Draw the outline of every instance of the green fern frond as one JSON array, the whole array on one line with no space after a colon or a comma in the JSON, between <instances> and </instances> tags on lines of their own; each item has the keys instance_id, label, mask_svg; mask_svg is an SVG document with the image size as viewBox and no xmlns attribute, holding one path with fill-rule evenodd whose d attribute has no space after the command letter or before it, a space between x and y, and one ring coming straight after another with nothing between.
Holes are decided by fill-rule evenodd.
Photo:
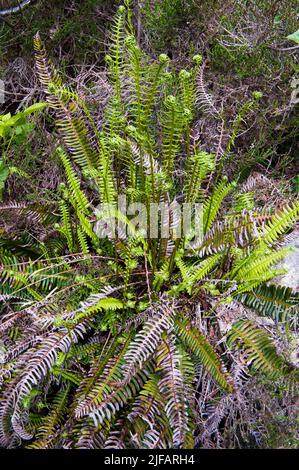
<instances>
[{"instance_id":1,"label":"green fern frond","mask_svg":"<svg viewBox=\"0 0 299 470\"><path fill-rule=\"evenodd\" d=\"M185 201L191 203L196 202L200 193L201 189L201 184L204 179L211 174L215 169L215 155L204 152L198 152L189 157L188 164L186 170L186 180L184 192L185 194Z\"/></svg>"},{"instance_id":2,"label":"green fern frond","mask_svg":"<svg viewBox=\"0 0 299 470\"><path fill-rule=\"evenodd\" d=\"M68 385L57 392L51 404L49 412L45 418L44 417L38 427L38 433L36 434L34 443L27 446L27 448L32 449L47 449L52 448L56 445L52 442L60 430L60 426L63 421L64 413L66 410L69 397L70 389Z\"/></svg>"},{"instance_id":3,"label":"green fern frond","mask_svg":"<svg viewBox=\"0 0 299 470\"><path fill-rule=\"evenodd\" d=\"M178 153L183 130L185 126L186 122L185 110L182 107L178 100L175 96L168 96L165 101L165 110L162 115L163 137L162 147L163 153L163 168L169 179L173 170L174 162Z\"/></svg>"},{"instance_id":4,"label":"green fern frond","mask_svg":"<svg viewBox=\"0 0 299 470\"><path fill-rule=\"evenodd\" d=\"M132 409L128 416L128 420L133 424L140 438L141 445L138 447L147 448L151 448L157 445L166 448L167 441L172 439L172 434L169 422L165 413L164 406L164 399L162 396L158 385L159 381L159 374L152 374L148 380L144 385L132 407Z\"/></svg>"},{"instance_id":5,"label":"green fern frond","mask_svg":"<svg viewBox=\"0 0 299 470\"><path fill-rule=\"evenodd\" d=\"M278 212L254 207L254 184L249 180L239 189L221 173L245 119L254 108L253 101L241 103L230 129L205 88L201 56L194 56L195 67L178 72L164 53L156 60L145 53L135 38L130 0L125 0L125 7L119 8L111 30L112 44L106 59L110 86L105 87L105 105L98 111L74 89L64 84L48 57L39 36L35 40L38 75L59 130L63 147L57 150L66 176L53 203L47 207L24 202L0 204L0 363L0 445L6 448L19 447L29 440L29 448L122 449L131 448L161 449L221 446L230 441L226 434L229 422L236 440L251 442L243 428L254 428L257 414L251 413L256 380L265 381L267 373L278 388L280 382L289 393L298 376L295 354L298 307L298 296L289 289L266 284L281 271L277 263L289 252L288 248L279 249L281 238L298 219L299 208L297 199ZM210 118L222 124L216 155L203 151L204 143L196 137L201 124L192 121L198 106L211 111ZM188 231L176 210L186 203L192 206L191 217L202 202L203 233L191 233L195 225L192 220ZM147 228L144 232L135 228L137 204L142 202ZM151 235L153 206L157 220L157 235ZM169 217L161 216L162 206L169 208ZM192 235L203 238L197 243L189 243ZM261 320L262 315L271 316L277 322ZM278 352L285 346L289 356ZM195 88L196 77L199 85L198 97ZM226 151L221 147L228 140Z\"/></svg>"},{"instance_id":6,"label":"green fern frond","mask_svg":"<svg viewBox=\"0 0 299 470\"><path fill-rule=\"evenodd\" d=\"M231 217L232 216L227 217L223 220L216 220L209 231L207 231L203 238L202 244L199 248L199 256L201 257L221 252L233 247L244 248L255 243L257 236L257 227L259 224L258 218L250 212L244 212L239 215Z\"/></svg>"},{"instance_id":7,"label":"green fern frond","mask_svg":"<svg viewBox=\"0 0 299 470\"><path fill-rule=\"evenodd\" d=\"M192 327L188 320L179 318L175 323L175 330L189 349L201 362L204 367L211 375L214 379L223 389L232 391L232 386L230 382L224 365L210 344L198 330Z\"/></svg>"},{"instance_id":8,"label":"green fern frond","mask_svg":"<svg viewBox=\"0 0 299 470\"><path fill-rule=\"evenodd\" d=\"M159 370L162 376L158 385L162 395L165 400L165 411L173 433L173 446L176 448L184 445L186 434L188 431L188 418L186 397L183 376L180 366L181 364L181 358L176 348L174 335L168 335L164 333L162 339L160 346L157 351L157 370Z\"/></svg>"},{"instance_id":9,"label":"green fern frond","mask_svg":"<svg viewBox=\"0 0 299 470\"><path fill-rule=\"evenodd\" d=\"M76 162L84 169L97 167L98 161L97 153L90 143L88 136L90 135L84 120L82 110L80 110L79 104L76 100L76 96L68 91L62 84L61 80L58 75L52 64L48 58L38 32L35 37L34 42L38 75L41 82L47 95L47 99L50 105L57 113L59 118L57 122L57 126L61 131L66 145L72 154ZM91 128L95 128L94 124Z\"/></svg>"},{"instance_id":10,"label":"green fern frond","mask_svg":"<svg viewBox=\"0 0 299 470\"><path fill-rule=\"evenodd\" d=\"M275 251L263 248L257 248L256 250L252 251L250 255L236 261L234 266L229 275L231 279L234 279L240 282L248 282L257 280L263 276L263 274L267 273L270 267L282 260L286 255L292 251L292 248L286 247Z\"/></svg>"},{"instance_id":11,"label":"green fern frond","mask_svg":"<svg viewBox=\"0 0 299 470\"><path fill-rule=\"evenodd\" d=\"M176 264L180 270L183 280L183 281L178 287L177 285L177 290L187 290L188 293L191 294L193 286L202 279L217 265L221 258L222 254L217 254L210 257L198 264L197 265L197 261L189 266L187 266L178 255L176 258Z\"/></svg>"},{"instance_id":12,"label":"green fern frond","mask_svg":"<svg viewBox=\"0 0 299 470\"><path fill-rule=\"evenodd\" d=\"M118 102L121 102L122 81L122 77L124 65L124 57L125 51L124 42L126 35L126 21L125 23L126 9L122 6L120 6L117 11L114 21L111 28L111 44L109 54L106 58L106 62L109 68L110 76L114 83Z\"/></svg>"},{"instance_id":13,"label":"green fern frond","mask_svg":"<svg viewBox=\"0 0 299 470\"><path fill-rule=\"evenodd\" d=\"M298 317L298 301L291 288L286 287L273 284L272 285L262 284L253 291L237 295L236 298L238 300L248 307L253 309L263 316L269 316L278 322L292 320Z\"/></svg>"},{"instance_id":14,"label":"green fern frond","mask_svg":"<svg viewBox=\"0 0 299 470\"><path fill-rule=\"evenodd\" d=\"M248 211L253 210L255 206L254 196L255 196L254 192L244 192L236 195L234 199L233 208L233 212L236 213L240 213L245 210Z\"/></svg>"},{"instance_id":15,"label":"green fern frond","mask_svg":"<svg viewBox=\"0 0 299 470\"><path fill-rule=\"evenodd\" d=\"M221 206L223 201L228 194L235 188L235 183L228 183L227 178L223 178L221 182L216 185L211 196L204 202L203 215L203 219L204 235L211 228L216 218Z\"/></svg>"},{"instance_id":16,"label":"green fern frond","mask_svg":"<svg viewBox=\"0 0 299 470\"><path fill-rule=\"evenodd\" d=\"M232 328L228 334L227 341L229 347L240 347L240 343L247 353L247 363L252 365L256 370L258 369L269 375L274 379L286 374L290 370L285 360L277 354L276 348L269 336L263 329L259 328L250 321L248 320L240 320L233 324Z\"/></svg>"},{"instance_id":17,"label":"green fern frond","mask_svg":"<svg viewBox=\"0 0 299 470\"><path fill-rule=\"evenodd\" d=\"M65 201L60 201L59 205L61 213L62 223L63 224L60 230L65 236L67 241L69 251L72 252L74 251L74 244L73 235L74 237L72 223L69 209Z\"/></svg>"}]
</instances>

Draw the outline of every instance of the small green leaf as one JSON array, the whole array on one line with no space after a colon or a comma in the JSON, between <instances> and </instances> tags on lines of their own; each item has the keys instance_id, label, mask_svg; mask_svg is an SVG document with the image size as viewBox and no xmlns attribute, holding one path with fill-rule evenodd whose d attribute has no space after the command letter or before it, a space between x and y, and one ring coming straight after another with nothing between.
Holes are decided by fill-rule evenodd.
<instances>
[{"instance_id":1,"label":"small green leaf","mask_svg":"<svg viewBox=\"0 0 299 470\"><path fill-rule=\"evenodd\" d=\"M297 43L298 45L299 43L299 30L298 30L292 34L288 36L287 35L287 39L291 40Z\"/></svg>"}]
</instances>

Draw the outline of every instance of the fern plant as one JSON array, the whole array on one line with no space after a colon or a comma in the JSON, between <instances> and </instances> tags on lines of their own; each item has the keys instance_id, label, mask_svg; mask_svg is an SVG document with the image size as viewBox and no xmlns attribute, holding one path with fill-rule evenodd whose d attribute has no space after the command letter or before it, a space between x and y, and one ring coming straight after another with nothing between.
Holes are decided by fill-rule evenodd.
<instances>
[{"instance_id":1,"label":"fern plant","mask_svg":"<svg viewBox=\"0 0 299 470\"><path fill-rule=\"evenodd\" d=\"M254 206L254 187L249 195L241 197L237 183L231 182L222 174L226 161L204 151L191 137L193 120L198 112L196 86L201 73L201 56L195 56L193 69L176 73L166 55L162 54L157 62L152 60L137 46L132 25L130 5L127 1L118 11L112 27L110 53L106 56L107 70L113 89L100 125L95 122L88 107L73 90L64 85L47 55L39 35L35 37L37 68L49 105L53 109L62 140L57 150L65 171L65 184L60 187L60 217L55 228L65 242L58 253L42 253L38 260L24 253L13 256L4 253L1 262L2 291L0 297L3 303L0 328L3 344L1 380L0 439L2 447L57 448L190 448L202 445L220 445L212 440L226 411L218 414L218 425L210 425L211 407L239 397L252 374L263 374L285 383L290 394L298 382L298 371L285 345L296 333L296 294L267 283L282 271L275 266L290 250L277 247L284 233L292 229L299 212L299 202L295 201L279 210L268 211ZM140 202L149 211L152 204L170 203L169 222L162 218L157 235L151 236L149 225L143 233L132 223L135 212L123 214L119 206L120 195L135 209ZM201 205L202 236L191 243L198 225L183 233L176 217L176 201ZM244 436L251 434L250 415ZM99 237L99 227L104 228L106 237ZM112 232L116 220L119 230ZM264 323L270 315L273 323Z\"/></svg>"}]
</instances>

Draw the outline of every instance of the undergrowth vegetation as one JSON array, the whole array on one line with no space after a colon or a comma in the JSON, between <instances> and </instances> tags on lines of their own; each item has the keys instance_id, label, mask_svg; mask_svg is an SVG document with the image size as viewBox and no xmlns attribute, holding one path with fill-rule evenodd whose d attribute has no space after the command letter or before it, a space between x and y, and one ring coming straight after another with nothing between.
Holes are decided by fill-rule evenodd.
<instances>
[{"instance_id":1,"label":"undergrowth vegetation","mask_svg":"<svg viewBox=\"0 0 299 470\"><path fill-rule=\"evenodd\" d=\"M204 75L206 63L201 54L195 54L188 69L177 70L166 53L153 60L138 44L129 0L117 10L111 29L109 51L105 58L109 89L104 109L96 110L73 89L65 84L61 75L49 58L39 33L34 40L37 72L47 104L40 103L22 113L23 120L29 112L44 109L55 122L57 137L55 155L64 174L51 206L36 202L5 201L0 204L1 225L0 230L1 371L0 442L3 448L167 448L276 446L277 408L285 408L288 412L283 418L285 441L279 445L293 447L297 445L295 404L298 391L298 368L296 358L298 323L298 295L289 288L277 284L276 277L285 272L278 265L290 251L283 241L292 237L292 230L299 217L299 201L295 197L265 206L260 196L263 189L274 184L262 174L226 176L226 167L234 158L236 139L245 130L252 113L259 115L262 92L254 90L234 109L235 113L228 122L225 108L217 105L205 84ZM195 125L199 118L213 119L221 130L215 152L203 147ZM179 214L182 206L191 207L192 224L185 231ZM0 163L0 191L9 175L8 161ZM151 207L158 208L154 218L158 230L152 235ZM1 119L16 126L20 115ZM7 138L1 141L3 152L7 152ZM162 213L164 205L170 208L167 214ZM20 131L9 134L13 140Z\"/></svg>"}]
</instances>

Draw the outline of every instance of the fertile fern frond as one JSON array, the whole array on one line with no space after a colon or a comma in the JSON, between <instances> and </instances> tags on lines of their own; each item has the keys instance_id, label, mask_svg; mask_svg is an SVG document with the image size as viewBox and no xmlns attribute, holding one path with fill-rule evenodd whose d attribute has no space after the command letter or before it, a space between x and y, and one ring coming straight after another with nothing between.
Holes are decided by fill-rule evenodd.
<instances>
[{"instance_id":1,"label":"fertile fern frond","mask_svg":"<svg viewBox=\"0 0 299 470\"><path fill-rule=\"evenodd\" d=\"M180 366L181 366L181 358L177 350L175 343L175 339L173 334L167 335L164 333L162 338L162 342L157 351L157 369L161 372L162 376L158 385L162 395L165 400L165 411L173 433L173 447L180 447L184 445L186 433L188 432L188 419L186 395L185 390L183 376Z\"/></svg>"},{"instance_id":2,"label":"fertile fern frond","mask_svg":"<svg viewBox=\"0 0 299 470\"><path fill-rule=\"evenodd\" d=\"M39 75L41 81L45 87L46 93L49 93L48 87L52 84L58 87L62 86L62 81L53 65L51 61L48 57L41 39L39 32L37 32L34 38L34 45L36 53L36 63ZM57 101L54 97L50 97L51 105L55 106Z\"/></svg>"},{"instance_id":3,"label":"fertile fern frond","mask_svg":"<svg viewBox=\"0 0 299 470\"><path fill-rule=\"evenodd\" d=\"M298 300L293 292L291 288L286 287L273 284L272 285L262 284L252 291L237 295L236 299L240 301L248 307L253 309L261 315L264 316L269 316L278 322L285 321L296 322L298 318Z\"/></svg>"}]
</instances>

